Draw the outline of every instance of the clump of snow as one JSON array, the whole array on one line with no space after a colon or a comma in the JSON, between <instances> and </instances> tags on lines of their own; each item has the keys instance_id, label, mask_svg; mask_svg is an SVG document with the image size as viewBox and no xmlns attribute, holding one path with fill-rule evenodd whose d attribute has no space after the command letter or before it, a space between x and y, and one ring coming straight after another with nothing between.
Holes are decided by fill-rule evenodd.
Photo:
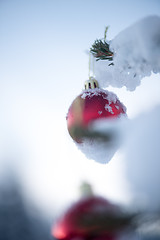
<instances>
[{"instance_id":1,"label":"clump of snow","mask_svg":"<svg viewBox=\"0 0 160 240\"><path fill-rule=\"evenodd\" d=\"M134 119L130 120L124 116L119 119L116 119L109 122L103 119L95 121L90 127L91 130L101 133L111 134L112 138L111 142L97 141L91 141L85 140L83 144L77 144L78 148L88 157L86 158L92 159L100 163L106 163L110 161L117 150L120 149L122 153L123 151L124 157L123 163L125 167L124 175L128 184L128 188L130 192L130 196L136 209L151 211L160 211L160 193L159 189L160 183L160 105L155 107L151 110L138 116Z\"/></svg>"},{"instance_id":2,"label":"clump of snow","mask_svg":"<svg viewBox=\"0 0 160 240\"><path fill-rule=\"evenodd\" d=\"M83 153L89 159L94 160L99 163L104 164L108 163L112 158L117 150L118 147L117 144L101 142L94 140L87 140L85 139L82 144L77 144L77 146Z\"/></svg>"},{"instance_id":3,"label":"clump of snow","mask_svg":"<svg viewBox=\"0 0 160 240\"><path fill-rule=\"evenodd\" d=\"M106 110L112 114L114 114L114 113L111 106L107 104L105 106L105 110Z\"/></svg>"},{"instance_id":4,"label":"clump of snow","mask_svg":"<svg viewBox=\"0 0 160 240\"><path fill-rule=\"evenodd\" d=\"M126 129L126 133L125 138L123 149L125 154L125 158L124 160L126 168L126 177L129 183L133 201L134 199L133 203L142 208L146 208L149 210L160 210L160 105L147 112L140 115L136 118L130 121Z\"/></svg>"},{"instance_id":5,"label":"clump of snow","mask_svg":"<svg viewBox=\"0 0 160 240\"><path fill-rule=\"evenodd\" d=\"M116 103L117 99L116 93L115 95L113 92L99 88L94 88L96 89L92 89L84 90L81 96L82 99L85 99L86 97L90 97L88 98L95 96L101 96L109 102L109 104L114 103Z\"/></svg>"},{"instance_id":6,"label":"clump of snow","mask_svg":"<svg viewBox=\"0 0 160 240\"><path fill-rule=\"evenodd\" d=\"M112 103L116 104L117 100L119 101L119 100L116 94L111 91L109 91L105 89L99 88L95 88L97 89L92 89L84 90L82 94L81 93L81 98L84 99L88 97L89 98L93 97L94 96L101 96L108 101L108 105L112 104ZM124 104L121 101L121 105L123 109L123 110L125 114L127 110ZM119 106L115 105L116 108L119 109ZM106 104L106 108L107 110L107 106ZM101 114L101 112L98 113Z\"/></svg>"},{"instance_id":7,"label":"clump of snow","mask_svg":"<svg viewBox=\"0 0 160 240\"><path fill-rule=\"evenodd\" d=\"M79 147L86 147L85 152L88 158L91 158L101 163L107 163L113 156L115 152L119 149L124 153L124 162L125 170L124 174L127 181L134 207L146 210L153 211L160 211L160 193L159 189L160 183L160 104L151 110L136 117L135 119L129 120L123 116L119 119L115 119L115 121L108 122L105 120L97 120L91 127L92 130L96 130L100 133L108 133L112 134L113 138L110 143L104 143L99 142L89 148L87 144Z\"/></svg>"},{"instance_id":8,"label":"clump of snow","mask_svg":"<svg viewBox=\"0 0 160 240\"><path fill-rule=\"evenodd\" d=\"M153 73L160 73L160 17L156 16L149 16L137 22L131 26L119 33L110 43L110 48L114 53L114 57L113 59L114 65L108 66L108 61L104 60L100 60L96 62L96 66L95 71L96 77L102 87L106 87L111 86L119 88L126 86L127 90L134 91L136 87L140 85L142 78L149 76Z\"/></svg>"},{"instance_id":9,"label":"clump of snow","mask_svg":"<svg viewBox=\"0 0 160 240\"><path fill-rule=\"evenodd\" d=\"M80 144L76 144L79 150L89 159L94 160L99 163L104 164L108 163L112 158L121 145L122 139L122 134L121 132L123 124L124 126L127 119L125 114L123 114L113 120L100 119L96 120L90 125L89 130L91 130L91 132L96 131L105 135L109 136L109 140L107 141L103 141L105 140L97 138L95 139L83 139L83 142Z\"/></svg>"}]
</instances>

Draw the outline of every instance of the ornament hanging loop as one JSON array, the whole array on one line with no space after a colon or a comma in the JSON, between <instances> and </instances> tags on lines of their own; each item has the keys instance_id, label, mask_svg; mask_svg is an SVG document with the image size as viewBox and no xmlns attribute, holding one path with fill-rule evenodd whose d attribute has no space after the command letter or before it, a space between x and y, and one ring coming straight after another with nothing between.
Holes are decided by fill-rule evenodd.
<instances>
[{"instance_id":1,"label":"ornament hanging loop","mask_svg":"<svg viewBox=\"0 0 160 240\"><path fill-rule=\"evenodd\" d=\"M105 29L104 36L104 41L106 41L107 34L109 26L108 25Z\"/></svg>"},{"instance_id":2,"label":"ornament hanging loop","mask_svg":"<svg viewBox=\"0 0 160 240\"><path fill-rule=\"evenodd\" d=\"M99 88L99 84L98 83L94 76L94 61L93 56L90 50L89 53L89 75L88 73L89 77L89 80L85 81L84 88L85 86L85 90L90 89L92 89ZM92 65L92 75L91 72L91 63Z\"/></svg>"},{"instance_id":3,"label":"ornament hanging loop","mask_svg":"<svg viewBox=\"0 0 160 240\"><path fill-rule=\"evenodd\" d=\"M99 85L97 81L94 76L94 60L93 56L91 52L91 49L89 52L89 75L88 73L89 77L89 80L85 81L85 85L84 83L85 90L90 89L100 88L99 87ZM92 65L92 75L91 72L91 63Z\"/></svg>"},{"instance_id":4,"label":"ornament hanging loop","mask_svg":"<svg viewBox=\"0 0 160 240\"><path fill-rule=\"evenodd\" d=\"M94 77L94 61L93 56L90 50L89 53L89 72L88 76L89 74L89 79L95 78ZM92 66L92 75L91 72L91 64Z\"/></svg>"}]
</instances>

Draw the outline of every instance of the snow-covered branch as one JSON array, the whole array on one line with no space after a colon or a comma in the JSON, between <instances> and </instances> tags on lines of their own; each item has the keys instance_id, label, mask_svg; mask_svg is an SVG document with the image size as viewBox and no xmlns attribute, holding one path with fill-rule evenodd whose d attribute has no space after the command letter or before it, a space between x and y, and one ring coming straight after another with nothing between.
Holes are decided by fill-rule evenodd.
<instances>
[{"instance_id":1,"label":"snow-covered branch","mask_svg":"<svg viewBox=\"0 0 160 240\"><path fill-rule=\"evenodd\" d=\"M96 75L97 79L102 87L108 87L109 85L120 88L121 87L126 86L127 90L134 91L144 77L149 76L153 73L160 73L160 17L156 16L149 16L137 22L131 26L119 33L110 43L110 48L114 55L113 59L114 65L108 66L108 60L100 60L96 62Z\"/></svg>"}]
</instances>

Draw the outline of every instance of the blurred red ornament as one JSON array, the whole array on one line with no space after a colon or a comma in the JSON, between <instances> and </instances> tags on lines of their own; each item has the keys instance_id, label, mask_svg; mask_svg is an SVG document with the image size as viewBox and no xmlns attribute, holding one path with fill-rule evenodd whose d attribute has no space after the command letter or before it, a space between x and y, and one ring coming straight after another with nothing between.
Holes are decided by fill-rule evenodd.
<instances>
[{"instance_id":1,"label":"blurred red ornament","mask_svg":"<svg viewBox=\"0 0 160 240\"><path fill-rule=\"evenodd\" d=\"M71 206L57 222L52 229L52 236L57 239L60 240L84 239L87 240L115 240L120 233L124 230L127 225L128 227L128 222L124 219L119 207L110 203L109 201L101 197L97 196L92 196L83 198Z\"/></svg>"},{"instance_id":2,"label":"blurred red ornament","mask_svg":"<svg viewBox=\"0 0 160 240\"><path fill-rule=\"evenodd\" d=\"M80 238L85 239L94 236L95 238L100 234L103 239L113 239L112 234L111 234L103 228L104 227L100 225L97 223L100 213L102 216L104 209L106 212L106 208L109 211L115 211L114 206L113 206L106 200L102 198L98 197L88 197L79 201L75 204L71 206L71 207L57 223L53 228L52 235L57 239L65 239Z\"/></svg>"},{"instance_id":3,"label":"blurred red ornament","mask_svg":"<svg viewBox=\"0 0 160 240\"><path fill-rule=\"evenodd\" d=\"M77 142L81 142L81 140L76 137L74 131L75 127L80 127L86 129L89 125L91 123L95 120L104 118L107 119L117 118L121 116L121 114L126 114L126 110L125 106L121 103L115 94L106 90L100 89L98 86L98 82L94 79L85 82L85 90L78 96L75 99L72 103L68 111L67 118L67 125L69 133L73 139Z\"/></svg>"}]
</instances>

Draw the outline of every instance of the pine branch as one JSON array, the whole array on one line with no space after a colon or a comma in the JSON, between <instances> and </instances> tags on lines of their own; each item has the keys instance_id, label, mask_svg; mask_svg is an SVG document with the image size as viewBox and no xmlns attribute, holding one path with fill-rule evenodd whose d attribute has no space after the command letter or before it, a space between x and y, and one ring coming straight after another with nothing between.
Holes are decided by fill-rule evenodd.
<instances>
[{"instance_id":1,"label":"pine branch","mask_svg":"<svg viewBox=\"0 0 160 240\"><path fill-rule=\"evenodd\" d=\"M87 230L91 230L93 234L93 231L97 233L105 231L111 232L115 232L123 229L132 228L136 228L136 224L135 224L134 220L137 216L137 214L117 214L109 213L108 211L104 211L103 214L101 212L100 214L96 213L91 213L87 215L83 216L82 216L77 220L79 220L78 225L86 229Z\"/></svg>"},{"instance_id":2,"label":"pine branch","mask_svg":"<svg viewBox=\"0 0 160 240\"><path fill-rule=\"evenodd\" d=\"M97 40L95 40L95 41L90 49L90 51L96 59L96 61L100 60L104 60L113 61L113 53L110 49L110 47L106 40L106 38L109 26L108 25L105 29L103 42L101 39ZM109 64L109 65L113 65L113 62Z\"/></svg>"},{"instance_id":3,"label":"pine branch","mask_svg":"<svg viewBox=\"0 0 160 240\"><path fill-rule=\"evenodd\" d=\"M79 139L84 139L82 138L91 139L96 139L98 141L109 142L113 140L114 134L110 132L111 133L107 132L109 133L104 132L104 133L93 130L91 131L85 128L79 126L75 126L77 127L72 128L72 136L73 134L74 138Z\"/></svg>"},{"instance_id":4,"label":"pine branch","mask_svg":"<svg viewBox=\"0 0 160 240\"><path fill-rule=\"evenodd\" d=\"M96 61L101 60L106 60L113 61L113 53L111 50L110 52L109 45L105 40L103 42L100 38L99 40L96 40L93 44L90 50L93 55L96 59Z\"/></svg>"}]
</instances>

